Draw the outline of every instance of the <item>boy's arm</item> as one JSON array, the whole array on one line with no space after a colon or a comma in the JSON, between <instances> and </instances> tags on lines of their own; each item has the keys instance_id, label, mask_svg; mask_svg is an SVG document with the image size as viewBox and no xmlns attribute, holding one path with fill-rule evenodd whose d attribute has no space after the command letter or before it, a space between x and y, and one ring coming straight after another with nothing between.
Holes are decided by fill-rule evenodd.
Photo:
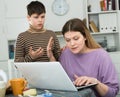
<instances>
[{"instance_id":1,"label":"boy's arm","mask_svg":"<svg viewBox=\"0 0 120 97\"><path fill-rule=\"evenodd\" d=\"M25 55L24 44L24 39L22 35L23 34L19 34L18 38L17 39L15 51L15 60L13 61L18 62L32 62L33 60L30 56L29 54Z\"/></svg>"}]
</instances>

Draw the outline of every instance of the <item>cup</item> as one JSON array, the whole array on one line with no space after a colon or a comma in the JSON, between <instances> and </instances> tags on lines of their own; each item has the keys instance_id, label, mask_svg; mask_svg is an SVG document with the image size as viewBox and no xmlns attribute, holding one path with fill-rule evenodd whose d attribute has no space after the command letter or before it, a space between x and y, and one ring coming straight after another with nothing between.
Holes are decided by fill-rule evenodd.
<instances>
[{"instance_id":1,"label":"cup","mask_svg":"<svg viewBox=\"0 0 120 97\"><path fill-rule=\"evenodd\" d=\"M0 97L5 97L6 89L6 83L4 81L0 81Z\"/></svg>"},{"instance_id":2,"label":"cup","mask_svg":"<svg viewBox=\"0 0 120 97\"><path fill-rule=\"evenodd\" d=\"M26 82L24 78L15 78L10 80L11 86L13 93L14 96L22 95L23 93L23 91L26 85Z\"/></svg>"}]
</instances>

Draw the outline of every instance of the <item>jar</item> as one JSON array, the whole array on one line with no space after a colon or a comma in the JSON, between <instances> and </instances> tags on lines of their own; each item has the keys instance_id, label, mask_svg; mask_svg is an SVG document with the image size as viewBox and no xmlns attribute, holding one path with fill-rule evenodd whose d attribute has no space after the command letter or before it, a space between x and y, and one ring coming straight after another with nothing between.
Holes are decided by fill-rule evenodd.
<instances>
[{"instance_id":1,"label":"jar","mask_svg":"<svg viewBox=\"0 0 120 97\"><path fill-rule=\"evenodd\" d=\"M6 82L2 81L0 81L0 97L5 97L6 89Z\"/></svg>"}]
</instances>

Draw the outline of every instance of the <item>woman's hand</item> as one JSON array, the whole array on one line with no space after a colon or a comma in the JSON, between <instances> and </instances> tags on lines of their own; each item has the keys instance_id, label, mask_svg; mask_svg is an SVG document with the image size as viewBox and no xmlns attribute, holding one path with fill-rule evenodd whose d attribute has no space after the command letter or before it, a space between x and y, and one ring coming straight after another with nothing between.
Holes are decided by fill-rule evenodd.
<instances>
[{"instance_id":1,"label":"woman's hand","mask_svg":"<svg viewBox=\"0 0 120 97\"><path fill-rule=\"evenodd\" d=\"M74 75L75 79L74 83L76 86L80 86L85 85L97 83L97 79L92 77L83 76L79 77L76 75Z\"/></svg>"},{"instance_id":2,"label":"woman's hand","mask_svg":"<svg viewBox=\"0 0 120 97\"><path fill-rule=\"evenodd\" d=\"M67 47L66 45L61 48L61 52L65 50Z\"/></svg>"},{"instance_id":3,"label":"woman's hand","mask_svg":"<svg viewBox=\"0 0 120 97\"><path fill-rule=\"evenodd\" d=\"M84 76L79 77L76 75L74 75L75 79L74 83L73 81L74 85L78 86L85 85L92 84L96 83L97 85L96 84L95 88L101 96L103 96L107 93L109 88L108 87L108 86L102 83L98 80L96 78Z\"/></svg>"},{"instance_id":4,"label":"woman's hand","mask_svg":"<svg viewBox=\"0 0 120 97\"><path fill-rule=\"evenodd\" d=\"M41 47L39 48L35 51L31 48L33 47L30 47L29 52L30 57L33 59L35 59L42 56L43 54L43 49Z\"/></svg>"}]
</instances>

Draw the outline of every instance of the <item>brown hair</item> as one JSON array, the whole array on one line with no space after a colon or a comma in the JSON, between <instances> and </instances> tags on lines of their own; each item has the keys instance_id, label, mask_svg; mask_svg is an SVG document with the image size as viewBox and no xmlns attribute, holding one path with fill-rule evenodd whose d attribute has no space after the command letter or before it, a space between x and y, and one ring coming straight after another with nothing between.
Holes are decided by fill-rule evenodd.
<instances>
[{"instance_id":1,"label":"brown hair","mask_svg":"<svg viewBox=\"0 0 120 97\"><path fill-rule=\"evenodd\" d=\"M73 18L75 19L70 19L70 20L66 22L62 29L62 33L64 37L64 34L68 32L69 31L79 31L86 39L85 43L88 48L100 48L101 46L95 41L90 33L90 32L86 26L83 22L83 21L77 18Z\"/></svg>"},{"instance_id":2,"label":"brown hair","mask_svg":"<svg viewBox=\"0 0 120 97\"><path fill-rule=\"evenodd\" d=\"M45 7L41 2L37 1L34 1L30 2L27 6L27 11L29 16L30 16L35 13L39 15L43 13L46 13Z\"/></svg>"}]
</instances>

